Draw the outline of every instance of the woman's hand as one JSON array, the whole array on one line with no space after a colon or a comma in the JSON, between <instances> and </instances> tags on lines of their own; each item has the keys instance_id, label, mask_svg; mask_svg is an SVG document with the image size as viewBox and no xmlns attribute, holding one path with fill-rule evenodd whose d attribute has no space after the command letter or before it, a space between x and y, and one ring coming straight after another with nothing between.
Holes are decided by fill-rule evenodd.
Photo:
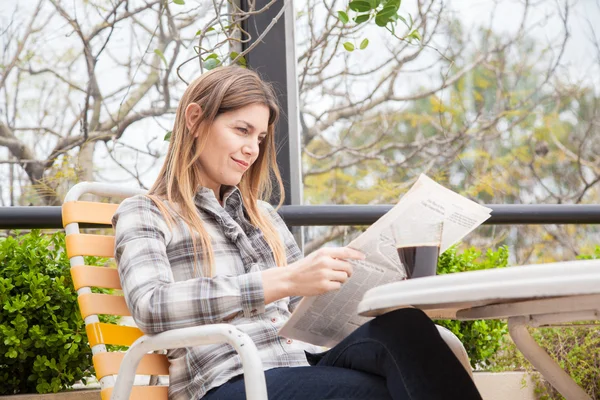
<instances>
[{"instance_id":1,"label":"woman's hand","mask_svg":"<svg viewBox=\"0 0 600 400\"><path fill-rule=\"evenodd\" d=\"M286 267L278 268L271 268L262 272L265 304L290 296L309 296L316 295L339 289L344 282L352 275L352 266L347 260L361 260L365 257L363 253L348 247L340 248L323 248L316 251L304 258L293 263Z\"/></svg>"},{"instance_id":2,"label":"woman's hand","mask_svg":"<svg viewBox=\"0 0 600 400\"><path fill-rule=\"evenodd\" d=\"M292 295L303 296L310 296L322 294L332 290L336 290L352 276L352 265L346 260L361 260L365 257L363 253L348 247L340 248L322 248L312 253L306 257L291 264L286 268L290 268L290 290Z\"/></svg>"}]
</instances>

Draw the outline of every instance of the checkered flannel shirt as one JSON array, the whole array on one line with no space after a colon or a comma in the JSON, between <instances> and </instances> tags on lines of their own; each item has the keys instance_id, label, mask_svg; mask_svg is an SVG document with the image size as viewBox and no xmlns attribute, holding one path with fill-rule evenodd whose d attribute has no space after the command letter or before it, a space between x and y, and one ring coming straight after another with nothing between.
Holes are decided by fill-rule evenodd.
<instances>
[{"instance_id":1,"label":"checkered flannel shirt","mask_svg":"<svg viewBox=\"0 0 600 400\"><path fill-rule=\"evenodd\" d=\"M189 230L183 220L176 218L170 229L156 205L145 196L136 196L123 201L113 218L116 240L115 256L126 301L137 325L145 333L152 334L173 329L224 322L230 323L249 335L257 347L265 370L278 367L304 366L308 365L304 351L319 352L317 347L298 341L287 340L277 335L278 330L290 316L300 298L288 297L265 305L261 271L276 267L273 255L260 230L250 224L245 216L240 191L235 187L229 187L223 197L223 207L219 204L212 190L205 188L200 189L194 199L198 212L211 237L215 263L215 276L211 278L202 277L194 272L193 246ZM210 390L243 373L240 358L229 344L219 344L169 350L168 357L170 361L169 399L200 399ZM261 209L269 215L280 233L286 251L288 264L301 258L301 253L292 235L272 206L265 202L260 202ZM202 271L202 250L198 244L196 271Z\"/></svg>"}]
</instances>

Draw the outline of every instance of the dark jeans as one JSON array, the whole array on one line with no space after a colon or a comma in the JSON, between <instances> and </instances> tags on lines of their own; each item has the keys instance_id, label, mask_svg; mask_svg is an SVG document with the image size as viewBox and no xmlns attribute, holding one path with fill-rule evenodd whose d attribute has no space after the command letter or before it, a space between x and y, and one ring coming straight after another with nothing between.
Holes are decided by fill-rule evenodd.
<instances>
[{"instance_id":1,"label":"dark jeans","mask_svg":"<svg viewBox=\"0 0 600 400\"><path fill-rule=\"evenodd\" d=\"M472 380L441 337L432 321L419 309L405 308L377 317L362 326L329 351L317 354L307 353L307 359L312 366L270 369L265 372L269 400L320 400L363 399L423 400L452 399L469 400L481 398ZM245 399L243 376L238 376L223 385L208 392L203 399L210 400L230 400Z\"/></svg>"}]
</instances>

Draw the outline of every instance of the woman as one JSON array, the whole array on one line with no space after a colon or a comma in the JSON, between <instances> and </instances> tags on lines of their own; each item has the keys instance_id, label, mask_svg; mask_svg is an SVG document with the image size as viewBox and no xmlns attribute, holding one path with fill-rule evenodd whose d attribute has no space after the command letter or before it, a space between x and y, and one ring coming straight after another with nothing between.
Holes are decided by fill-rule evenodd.
<instances>
[{"instance_id":1,"label":"woman","mask_svg":"<svg viewBox=\"0 0 600 400\"><path fill-rule=\"evenodd\" d=\"M285 322L301 297L321 294L339 288L353 274L349 260L364 258L361 253L350 248L325 248L303 258L291 234L273 208L261 199L269 199L272 175L279 183L279 192L284 193L275 160L274 127L279 115L274 91L252 71L237 67L222 67L205 73L188 87L179 104L170 145L159 177L147 196L137 196L123 201L113 220L116 232L116 256L125 297L135 321L144 332L152 334L172 329L222 322L230 322L253 339L261 355L270 399L480 399L479 395L468 375L443 341L431 321L419 310L407 309L389 313L364 325L331 350L320 354L315 346L277 336L277 331ZM170 350L168 354L171 363L169 397L175 399L244 399L244 388L240 359L228 344Z\"/></svg>"}]
</instances>

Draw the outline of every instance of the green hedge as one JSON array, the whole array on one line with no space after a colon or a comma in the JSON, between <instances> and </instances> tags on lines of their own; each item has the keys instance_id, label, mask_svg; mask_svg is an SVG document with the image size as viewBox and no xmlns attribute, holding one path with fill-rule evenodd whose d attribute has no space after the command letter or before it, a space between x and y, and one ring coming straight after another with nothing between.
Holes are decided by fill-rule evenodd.
<instances>
[{"instance_id":1,"label":"green hedge","mask_svg":"<svg viewBox=\"0 0 600 400\"><path fill-rule=\"evenodd\" d=\"M485 369L490 366L489 358L501 348L503 338L508 332L506 320L479 320L471 321L439 320L435 323L449 329L461 340L468 354L473 368ZM500 247L497 251L487 250L484 254L472 247L459 254L456 245L444 252L440 257L438 264L438 274L442 274L494 268L502 268L507 266L509 253L507 246Z\"/></svg>"},{"instance_id":2,"label":"green hedge","mask_svg":"<svg viewBox=\"0 0 600 400\"><path fill-rule=\"evenodd\" d=\"M87 340L84 323L78 310L77 299L69 271L69 263L64 250L64 234L44 235L38 230L16 237L0 239L0 339L0 395L37 392L41 393L56 392L72 385L83 378L91 376L92 356Z\"/></svg>"}]
</instances>

